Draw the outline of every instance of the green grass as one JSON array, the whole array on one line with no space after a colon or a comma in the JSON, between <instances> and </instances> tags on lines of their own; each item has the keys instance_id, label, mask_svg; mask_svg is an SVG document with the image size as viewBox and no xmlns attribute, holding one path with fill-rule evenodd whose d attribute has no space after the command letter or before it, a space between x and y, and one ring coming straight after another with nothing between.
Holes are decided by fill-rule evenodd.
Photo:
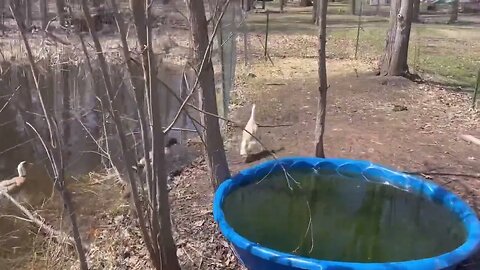
<instances>
[{"instance_id":1,"label":"green grass","mask_svg":"<svg viewBox=\"0 0 480 270\"><path fill-rule=\"evenodd\" d=\"M410 70L418 72L427 79L446 84L471 88L475 86L477 72L480 65L480 52L478 40L480 40L480 26L462 26L462 22L456 25L438 24L413 24L409 48L409 62ZM356 40L358 16L349 15L349 6L341 3L330 4L328 19L327 55L332 58L353 58ZM382 55L385 45L385 40L388 24L388 18L375 16L364 16L362 22L362 30L360 34L358 57L368 61L378 60ZM292 35L316 35L318 27L311 23L311 8L292 8L283 13L270 14L270 30L271 34ZM265 30L265 14L255 14L249 18L249 30L262 35ZM311 47L317 44L310 44Z\"/></svg>"},{"instance_id":2,"label":"green grass","mask_svg":"<svg viewBox=\"0 0 480 270\"><path fill-rule=\"evenodd\" d=\"M480 38L480 30L466 29L462 29L454 26L436 25L414 25L411 33L411 37L409 47L409 63L411 71L414 69L429 79L445 84L453 85L471 88L475 87L476 77L476 73L480 65L480 49L474 50L477 43L474 38ZM358 53L359 57L370 60L376 60L382 55L385 45L385 39L387 30L386 25L379 25L376 27L365 28L360 34L359 52ZM347 52L352 55L354 49L357 31L356 29L335 29L329 37L331 41L338 43L345 44L353 49L346 49L340 46L330 47L328 48L340 54Z\"/></svg>"}]
</instances>

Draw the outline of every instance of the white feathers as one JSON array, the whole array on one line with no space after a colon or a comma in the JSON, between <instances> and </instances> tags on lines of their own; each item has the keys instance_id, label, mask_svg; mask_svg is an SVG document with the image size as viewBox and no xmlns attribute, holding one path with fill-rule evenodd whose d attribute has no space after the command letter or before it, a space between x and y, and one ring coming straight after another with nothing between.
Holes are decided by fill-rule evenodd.
<instances>
[{"instance_id":1,"label":"white feathers","mask_svg":"<svg viewBox=\"0 0 480 270\"><path fill-rule=\"evenodd\" d=\"M26 171L26 167L27 163L26 161L22 161L22 163L21 161L17 167L18 176L21 177L25 177L27 173Z\"/></svg>"},{"instance_id":2,"label":"white feathers","mask_svg":"<svg viewBox=\"0 0 480 270\"><path fill-rule=\"evenodd\" d=\"M258 126L255 120L255 104L253 104L251 114L249 119L242 134L242 139L240 147L240 154L242 157L246 157L250 155L259 148L259 144L253 136L257 137L257 132Z\"/></svg>"}]
</instances>

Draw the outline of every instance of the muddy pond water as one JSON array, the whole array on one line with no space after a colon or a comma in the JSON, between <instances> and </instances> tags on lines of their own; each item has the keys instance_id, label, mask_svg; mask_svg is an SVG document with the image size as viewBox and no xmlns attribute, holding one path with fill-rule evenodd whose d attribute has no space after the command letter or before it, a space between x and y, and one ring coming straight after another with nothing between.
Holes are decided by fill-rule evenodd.
<instances>
[{"instance_id":1,"label":"muddy pond water","mask_svg":"<svg viewBox=\"0 0 480 270\"><path fill-rule=\"evenodd\" d=\"M65 171L70 182L74 184L81 182L87 173L111 166L101 154L99 147L92 137L96 139L102 147L109 147L114 164L122 171L123 163L119 156L119 148L111 119L105 119L101 113L102 107L107 105L99 102L98 93L105 93L101 74L97 69L91 74L86 64L62 64L54 65L39 63L41 90L45 98L47 109L54 114L58 130L63 141ZM15 199L38 208L52 195L52 181L49 175L47 159L39 141L26 123L31 123L45 139L48 133L29 66L5 62L1 64L0 89L0 161L0 180L9 179L17 174L16 169L19 162L23 160L35 163L34 167L28 174L28 182L18 194L12 194ZM137 145L141 138L131 88L124 66L111 65L109 69L115 92L115 101L121 109L121 117L127 131L129 153L141 153ZM22 249L28 251L31 232L25 230L26 222L11 217L20 214L2 197L0 203L0 252L1 258L15 253ZM171 65L158 71L159 77L164 79L171 88L177 90L179 96L185 94L180 91L182 66ZM170 169L176 169L187 164L195 157L195 153L182 149ZM164 121L170 123L180 104L172 97L166 97L165 109L168 113ZM173 130L167 136L176 137L181 143L195 134L189 132L184 132ZM195 126L183 114L175 127L193 130ZM87 197L84 201L76 201L77 205L95 208L95 200ZM82 230L88 230L88 221L83 224L81 220ZM108 194L108 196L118 196L118 194Z\"/></svg>"}]
</instances>

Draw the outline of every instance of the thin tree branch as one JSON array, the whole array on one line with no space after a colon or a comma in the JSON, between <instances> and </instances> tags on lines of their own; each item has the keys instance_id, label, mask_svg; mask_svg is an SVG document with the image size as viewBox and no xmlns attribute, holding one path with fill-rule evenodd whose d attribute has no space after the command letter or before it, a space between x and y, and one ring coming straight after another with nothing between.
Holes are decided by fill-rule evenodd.
<instances>
[{"instance_id":1,"label":"thin tree branch","mask_svg":"<svg viewBox=\"0 0 480 270\"><path fill-rule=\"evenodd\" d=\"M167 127L166 132L168 132L174 125L178 119L180 115L182 110L193 95L196 89L199 82L200 73L203 71L203 67L209 54L211 54L211 51L215 36L221 23L221 21L224 15L231 0L227 0L224 5L222 9L218 19L214 27L214 29L211 37L202 59L199 69L199 74L197 74L195 82L192 87L190 92L181 105L180 108L169 126Z\"/></svg>"},{"instance_id":2,"label":"thin tree branch","mask_svg":"<svg viewBox=\"0 0 480 270\"><path fill-rule=\"evenodd\" d=\"M9 98L2 107L1 109L0 107L0 113L6 108L17 92L20 88L20 86L17 86L17 87L12 93Z\"/></svg>"},{"instance_id":3,"label":"thin tree branch","mask_svg":"<svg viewBox=\"0 0 480 270\"><path fill-rule=\"evenodd\" d=\"M16 22L20 32L24 45L26 49L34 81L38 94L40 101L41 106L44 114L46 116L48 115L47 110L45 104L43 100L43 96L40 91L38 76L38 72L36 68L34 59L30 45L27 38L25 34L25 29L23 23L19 21L18 14L19 16L17 5L20 3L10 3L9 7L12 14ZM55 143L53 139L53 135L52 126L49 120L47 118L47 126L49 130L50 136L50 142L52 145L52 147L55 147Z\"/></svg>"},{"instance_id":4,"label":"thin tree branch","mask_svg":"<svg viewBox=\"0 0 480 270\"><path fill-rule=\"evenodd\" d=\"M133 171L128 165L131 163L131 158L126 152L126 139L123 130L123 126L119 117L114 109L114 105L110 102L110 107L111 115L119 137L122 156L124 160L127 164L126 167L128 179L132 192L132 196L140 227L147 249L153 258L155 254L152 248L152 242L146 227L146 223L144 218L142 205L138 196L138 192L137 185ZM87 0L82 0L81 3L83 11L94 45L97 56L100 63L100 67L107 94L110 101L113 101L113 89L108 72L108 68L101 44L95 31L92 19L87 2Z\"/></svg>"},{"instance_id":5,"label":"thin tree branch","mask_svg":"<svg viewBox=\"0 0 480 270\"><path fill-rule=\"evenodd\" d=\"M59 244L67 243L71 247L75 248L75 240L70 236L63 232L57 230L45 223L44 219L36 213L30 211L22 205L9 194L7 192L0 190L0 194L12 202L28 219L21 219L23 220L35 224L46 236L51 238L55 240ZM85 251L88 247L84 246Z\"/></svg>"}]
</instances>

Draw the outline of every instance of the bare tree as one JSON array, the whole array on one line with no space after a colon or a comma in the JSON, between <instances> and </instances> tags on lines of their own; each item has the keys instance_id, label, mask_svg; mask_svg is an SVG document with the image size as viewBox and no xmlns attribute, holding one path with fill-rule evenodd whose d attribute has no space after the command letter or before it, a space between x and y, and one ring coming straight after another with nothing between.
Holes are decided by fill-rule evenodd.
<instances>
[{"instance_id":1,"label":"bare tree","mask_svg":"<svg viewBox=\"0 0 480 270\"><path fill-rule=\"evenodd\" d=\"M280 7L280 11L283 12L284 10L285 0L280 0L279 3Z\"/></svg>"},{"instance_id":2,"label":"bare tree","mask_svg":"<svg viewBox=\"0 0 480 270\"><path fill-rule=\"evenodd\" d=\"M57 14L60 25L64 26L65 24L65 4L64 0L55 0L57 10ZM47 0L47 4L48 6L48 2Z\"/></svg>"},{"instance_id":3,"label":"bare tree","mask_svg":"<svg viewBox=\"0 0 480 270\"><path fill-rule=\"evenodd\" d=\"M46 30L46 28L48 24L48 1L46 0L40 0L40 5L41 21L42 29Z\"/></svg>"},{"instance_id":4,"label":"bare tree","mask_svg":"<svg viewBox=\"0 0 480 270\"><path fill-rule=\"evenodd\" d=\"M354 15L356 14L356 0L351 0L351 14Z\"/></svg>"},{"instance_id":5,"label":"bare tree","mask_svg":"<svg viewBox=\"0 0 480 270\"><path fill-rule=\"evenodd\" d=\"M317 25L318 25L319 16L318 12L319 6L319 0L313 0L312 3L313 3L312 12L312 22Z\"/></svg>"},{"instance_id":6,"label":"bare tree","mask_svg":"<svg viewBox=\"0 0 480 270\"><path fill-rule=\"evenodd\" d=\"M390 12L390 27L387 35L386 48L381 64L380 73L381 75L402 76L408 76L409 74L407 60L409 43L413 12L412 11L414 0L392 0Z\"/></svg>"},{"instance_id":7,"label":"bare tree","mask_svg":"<svg viewBox=\"0 0 480 270\"><path fill-rule=\"evenodd\" d=\"M215 89L214 72L210 52L207 50L209 46L207 23L203 1L197 0L186 0L188 11L189 9L189 21L191 29L193 47L194 49L194 62L198 76L198 80L201 91L199 93L200 108L205 111L214 115L218 114L216 99ZM206 150L208 158L208 163L212 183L215 188L222 182L231 176L229 170L220 129L218 118L207 114L201 114L201 122L206 128L203 133L203 135L206 145Z\"/></svg>"},{"instance_id":8,"label":"bare tree","mask_svg":"<svg viewBox=\"0 0 480 270\"><path fill-rule=\"evenodd\" d=\"M32 26L32 1L27 0L24 2L25 8L25 26L28 28Z\"/></svg>"},{"instance_id":9,"label":"bare tree","mask_svg":"<svg viewBox=\"0 0 480 270\"><path fill-rule=\"evenodd\" d=\"M326 18L327 12L328 0L319 0L319 44L318 51L319 55L318 64L319 86L319 92L318 107L316 119L316 128L315 132L316 136L316 146L315 155L318 157L325 157L324 146L323 139L325 130L326 108L326 102L328 86L327 83L326 58L326 25L327 23Z\"/></svg>"},{"instance_id":10,"label":"bare tree","mask_svg":"<svg viewBox=\"0 0 480 270\"><path fill-rule=\"evenodd\" d=\"M450 24L455 23L458 19L458 18L459 0L453 0L453 2L451 4L450 17L448 23Z\"/></svg>"},{"instance_id":11,"label":"bare tree","mask_svg":"<svg viewBox=\"0 0 480 270\"><path fill-rule=\"evenodd\" d=\"M170 216L170 211L167 187L167 176L165 164L164 139L164 134L162 128L162 110L165 106L159 106L160 96L157 79L157 70L152 45L150 1L146 0L129 0L133 14L138 40L144 49L142 52L142 62L144 73L145 87L147 94L148 106L148 110L150 114L150 122L152 138L151 149L153 153L151 179L147 179L150 183L150 193L153 211L151 216L152 232L152 238L157 255L161 265L161 269L179 270L180 268L176 252L176 248L172 234Z\"/></svg>"},{"instance_id":12,"label":"bare tree","mask_svg":"<svg viewBox=\"0 0 480 270\"><path fill-rule=\"evenodd\" d=\"M176 254L176 250L171 231L170 217L166 177L164 153L164 135L162 129L156 85L156 71L151 40L151 34L149 1L139 0L129 0L139 41L142 45L142 64L144 79L144 87L146 94L147 106L149 126L148 130L144 124L142 130L142 136L144 140L144 146L149 141L148 134L150 134L153 156L151 169L149 165L148 149L146 155L146 164L150 172L147 179L148 195L143 202L139 199L142 193L137 186L136 178L133 171L129 165L134 163L132 156L127 153L126 137L119 114L119 107L114 98L114 91L108 71L108 66L89 11L87 0L82 0L82 7L100 64L102 75L110 105L109 112L116 128L118 137L120 142L121 154L126 166L128 180L131 190L130 196L133 200L144 242L152 260L153 266L158 269L176 270L180 269ZM130 73L130 80L136 92L135 97L138 97L140 89L133 79L132 65L126 37L125 25L116 7L115 1L111 1L112 5L116 11L114 15L120 30L124 56ZM135 98L137 107L145 100Z\"/></svg>"},{"instance_id":13,"label":"bare tree","mask_svg":"<svg viewBox=\"0 0 480 270\"><path fill-rule=\"evenodd\" d=\"M420 0L414 0L413 5L413 12L412 21L414 22L418 22L420 21L419 17L420 9Z\"/></svg>"},{"instance_id":14,"label":"bare tree","mask_svg":"<svg viewBox=\"0 0 480 270\"><path fill-rule=\"evenodd\" d=\"M0 20L2 32L2 35L4 35L5 27L5 18L6 0L0 0L0 9L1 13L0 16L1 16Z\"/></svg>"},{"instance_id":15,"label":"bare tree","mask_svg":"<svg viewBox=\"0 0 480 270\"><path fill-rule=\"evenodd\" d=\"M243 2L243 4L245 11L249 11L253 8L255 8L255 0L242 0Z\"/></svg>"},{"instance_id":16,"label":"bare tree","mask_svg":"<svg viewBox=\"0 0 480 270\"><path fill-rule=\"evenodd\" d=\"M72 226L73 236L80 263L80 268L83 270L88 270L88 266L84 249L78 227L76 215L74 210L72 198L70 193L66 186L65 177L62 147L62 143L56 123L55 118L47 109L44 100L44 95L40 89L39 78L39 74L31 48L25 33L26 32L25 25L18 19L21 16L20 7L17 2L10 2L10 8L18 27L24 44L26 49L28 58L34 81L36 90L48 129L49 135L49 140L44 139L36 129L29 123L27 123L37 135L41 142L49 159L54 178L54 185L62 197L65 209L68 214Z\"/></svg>"}]
</instances>

